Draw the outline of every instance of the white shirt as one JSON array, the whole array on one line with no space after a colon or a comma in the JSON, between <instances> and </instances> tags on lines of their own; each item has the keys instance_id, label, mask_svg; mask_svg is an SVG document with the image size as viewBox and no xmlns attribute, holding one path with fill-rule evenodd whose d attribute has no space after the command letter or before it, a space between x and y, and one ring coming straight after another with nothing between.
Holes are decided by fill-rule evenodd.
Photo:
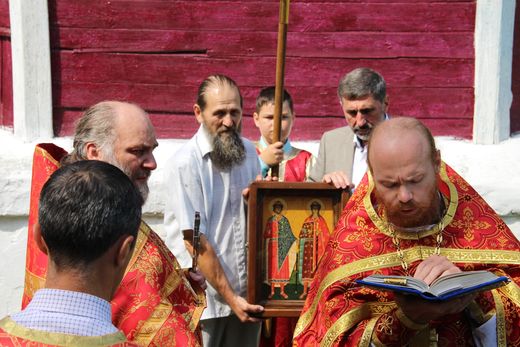
<instances>
[{"instance_id":1,"label":"white shirt","mask_svg":"<svg viewBox=\"0 0 520 347\"><path fill-rule=\"evenodd\" d=\"M354 153L352 173L352 183L354 184L354 188L357 187L365 174L368 168L367 157L367 143L363 144L361 140L354 134ZM388 120L389 118L388 114L385 113L384 120Z\"/></svg>"},{"instance_id":2,"label":"white shirt","mask_svg":"<svg viewBox=\"0 0 520 347\"><path fill-rule=\"evenodd\" d=\"M352 182L356 188L365 174L368 168L367 159L367 146L362 144L361 140L356 136L354 136L354 153L352 173Z\"/></svg>"},{"instance_id":3,"label":"white shirt","mask_svg":"<svg viewBox=\"0 0 520 347\"><path fill-rule=\"evenodd\" d=\"M241 193L261 172L255 147L249 140L243 139L247 157L242 164L234 167L229 171L222 171L213 164L209 156L212 149L212 141L202 125L195 135L170 158L165 171L166 199L164 226L166 233L166 243L183 268L191 267L191 258L184 244L182 231L193 229L195 211L199 211L201 217L200 232L204 234L214 249L229 282L236 294L245 296L247 287L246 238L246 226L245 203ZM232 310L212 286L208 284L207 295L207 307L203 313L202 319L216 318L230 315Z\"/></svg>"}]
</instances>

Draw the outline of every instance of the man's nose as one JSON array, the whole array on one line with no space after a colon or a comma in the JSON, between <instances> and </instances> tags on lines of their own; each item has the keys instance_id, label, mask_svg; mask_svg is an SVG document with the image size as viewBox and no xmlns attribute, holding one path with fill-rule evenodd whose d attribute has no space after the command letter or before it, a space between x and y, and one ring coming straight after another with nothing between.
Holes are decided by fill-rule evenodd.
<instances>
[{"instance_id":1,"label":"man's nose","mask_svg":"<svg viewBox=\"0 0 520 347\"><path fill-rule=\"evenodd\" d=\"M356 116L356 124L359 128L360 127L364 126L367 122L366 118L365 117L360 110L358 110Z\"/></svg>"},{"instance_id":2,"label":"man's nose","mask_svg":"<svg viewBox=\"0 0 520 347\"><path fill-rule=\"evenodd\" d=\"M157 167L157 163L153 154L154 153L149 153L151 154L147 155L143 162L142 166L147 169L150 170L155 170Z\"/></svg>"},{"instance_id":3,"label":"man's nose","mask_svg":"<svg viewBox=\"0 0 520 347\"><path fill-rule=\"evenodd\" d=\"M398 192L398 198L401 203L406 203L412 200L413 196L413 195L410 189L405 185L401 185Z\"/></svg>"},{"instance_id":4,"label":"man's nose","mask_svg":"<svg viewBox=\"0 0 520 347\"><path fill-rule=\"evenodd\" d=\"M233 127L234 123L233 119L231 115L232 114L228 114L225 116L224 117L222 121L222 124L228 128L229 128Z\"/></svg>"}]
</instances>

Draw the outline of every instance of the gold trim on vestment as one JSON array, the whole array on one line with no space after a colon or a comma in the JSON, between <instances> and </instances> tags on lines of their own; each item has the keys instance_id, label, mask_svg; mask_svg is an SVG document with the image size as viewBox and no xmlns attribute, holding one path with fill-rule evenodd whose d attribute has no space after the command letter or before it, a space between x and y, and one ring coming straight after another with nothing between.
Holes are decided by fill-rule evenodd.
<instances>
[{"instance_id":1,"label":"gold trim on vestment","mask_svg":"<svg viewBox=\"0 0 520 347\"><path fill-rule=\"evenodd\" d=\"M327 331L320 343L320 347L328 347L332 345L341 334L355 326L360 321L368 318L374 316L378 317L390 311L396 307L396 303L383 303L375 302L373 303L365 303L353 309L339 318ZM375 326L375 323L372 328Z\"/></svg>"},{"instance_id":2,"label":"gold trim on vestment","mask_svg":"<svg viewBox=\"0 0 520 347\"><path fill-rule=\"evenodd\" d=\"M360 340L359 345L358 347L370 347L372 342L376 347L379 345L376 343L374 343L373 334L374 329L377 323L379 317L374 317L368 322L366 327Z\"/></svg>"},{"instance_id":3,"label":"gold trim on vestment","mask_svg":"<svg viewBox=\"0 0 520 347\"><path fill-rule=\"evenodd\" d=\"M25 295L32 299L36 291L44 287L45 283L45 277L41 277L33 273L27 269L26 270L24 284Z\"/></svg>"},{"instance_id":4,"label":"gold trim on vestment","mask_svg":"<svg viewBox=\"0 0 520 347\"><path fill-rule=\"evenodd\" d=\"M60 167L61 166L59 161L58 161L46 150L41 147L37 146L35 148L35 152L37 152L43 157L47 160L48 160L58 167Z\"/></svg>"},{"instance_id":5,"label":"gold trim on vestment","mask_svg":"<svg viewBox=\"0 0 520 347\"><path fill-rule=\"evenodd\" d=\"M151 313L139 328L134 335L134 342L140 345L149 345L157 333L163 325L169 316L173 308L171 304L164 301L159 302ZM132 269L149 237L151 229L143 220L141 223L136 244L135 249L130 262L127 267L126 272ZM167 297L165 293L170 294L173 289L171 287L171 283L167 282L161 290L161 298ZM168 280L171 282L171 276L168 276Z\"/></svg>"},{"instance_id":6,"label":"gold trim on vestment","mask_svg":"<svg viewBox=\"0 0 520 347\"><path fill-rule=\"evenodd\" d=\"M507 346L507 340L505 322L505 312L502 300L500 295L496 289L491 290L493 296L495 304L496 316L496 323L497 345L498 347Z\"/></svg>"},{"instance_id":7,"label":"gold trim on vestment","mask_svg":"<svg viewBox=\"0 0 520 347\"><path fill-rule=\"evenodd\" d=\"M399 230L395 230L395 234L398 238L405 239L418 239L438 233L441 226L447 227L452 221L455 215L458 205L458 193L454 184L450 181L446 171L446 166L443 161L441 164L439 175L441 179L449 188L449 202L445 214L440 222L429 229L414 233ZM377 213L375 210L371 200L371 195L375 186L374 180L369 169L367 172L368 180L368 189L363 200L364 206L369 217L380 232L388 236L393 237L394 233L390 230L388 222L383 220Z\"/></svg>"},{"instance_id":8,"label":"gold trim on vestment","mask_svg":"<svg viewBox=\"0 0 520 347\"><path fill-rule=\"evenodd\" d=\"M148 239L149 234L151 229L142 219L141 221L137 236L136 242L132 256L126 268L124 276L126 276L130 269L132 269L134 265L138 258L138 256L141 252Z\"/></svg>"},{"instance_id":9,"label":"gold trim on vestment","mask_svg":"<svg viewBox=\"0 0 520 347\"><path fill-rule=\"evenodd\" d=\"M0 322L0 328L10 335L27 340L52 345L74 347L89 347L108 346L113 345L127 341L126 337L123 333L119 331L115 333L99 336L83 336L68 334L50 332L32 329L27 328L18 324L9 317L5 317Z\"/></svg>"},{"instance_id":10,"label":"gold trim on vestment","mask_svg":"<svg viewBox=\"0 0 520 347\"><path fill-rule=\"evenodd\" d=\"M322 295L326 289L336 282L342 280L348 280L349 277L361 272L371 271L390 267L399 266L401 262L397 252L394 252L368 258L361 259L348 264L345 264L330 272L321 282L314 300L308 310L302 314L295 329L294 336L298 336L310 323L314 317L319 302ZM454 263L476 263L501 264L505 263L509 264L520 265L520 253L516 251L464 249L457 249L441 248L441 253ZM409 263L419 260L423 260L435 253L435 247L417 246L403 250L404 259Z\"/></svg>"},{"instance_id":11,"label":"gold trim on vestment","mask_svg":"<svg viewBox=\"0 0 520 347\"><path fill-rule=\"evenodd\" d=\"M157 304L149 317L145 320L136 333L133 341L140 345L148 345L151 343L174 309L173 304L166 300L163 300ZM166 279L165 283L160 290L160 294L161 298L167 298L185 279L187 288L192 288L190 283L184 276L183 270L179 267L176 261L172 265L177 275L170 274ZM143 220L139 229L139 233L134 253L127 269L127 272L136 261L152 230ZM191 314L191 318L188 322L188 326L193 333L196 329L205 306L205 295L203 291L200 295L193 290L194 299L198 300L199 305ZM181 318L186 319L186 317Z\"/></svg>"},{"instance_id":12,"label":"gold trim on vestment","mask_svg":"<svg viewBox=\"0 0 520 347\"><path fill-rule=\"evenodd\" d=\"M520 307L520 288L515 282L511 281L507 284L507 285L500 288L498 288L498 291L511 300L515 305Z\"/></svg>"}]
</instances>

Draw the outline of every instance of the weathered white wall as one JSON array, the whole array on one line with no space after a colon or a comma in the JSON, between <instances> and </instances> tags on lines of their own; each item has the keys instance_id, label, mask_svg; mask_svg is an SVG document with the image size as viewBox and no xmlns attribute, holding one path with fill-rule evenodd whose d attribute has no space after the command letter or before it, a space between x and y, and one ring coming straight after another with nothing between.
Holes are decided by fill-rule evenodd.
<instances>
[{"instance_id":1,"label":"weathered white wall","mask_svg":"<svg viewBox=\"0 0 520 347\"><path fill-rule=\"evenodd\" d=\"M0 253L2 257L2 264L0 268L0 317L19 310L24 278L25 250L27 237L27 219L29 200L32 156L35 142L24 142L16 138L8 131L0 130L0 165L3 173L0 177ZM520 134L497 145L475 145L469 141L450 138L437 138L437 143L445 160L474 186L505 220L519 239L520 235ZM159 140L159 146L155 152L159 168L152 174L150 181L151 196L144 208L145 218L160 235L164 237L162 226L162 214L164 207L164 199L162 185L163 168L166 161L184 141L180 140ZM68 137L38 141L41 142L52 142L69 150L72 142ZM319 143L296 143L294 144L317 154Z\"/></svg>"},{"instance_id":2,"label":"weathered white wall","mask_svg":"<svg viewBox=\"0 0 520 347\"><path fill-rule=\"evenodd\" d=\"M481 144L495 144L508 138L510 134L510 108L512 101L511 82L515 8L515 0L478 0L476 5L475 50L475 105L473 135L474 142Z\"/></svg>"},{"instance_id":3,"label":"weathered white wall","mask_svg":"<svg viewBox=\"0 0 520 347\"><path fill-rule=\"evenodd\" d=\"M49 27L48 16L44 15L48 13L47 1L35 0L10 0L9 5L12 57L13 95L14 131L17 136L30 140L43 136L52 136L53 132L52 123L52 88L50 50Z\"/></svg>"}]
</instances>

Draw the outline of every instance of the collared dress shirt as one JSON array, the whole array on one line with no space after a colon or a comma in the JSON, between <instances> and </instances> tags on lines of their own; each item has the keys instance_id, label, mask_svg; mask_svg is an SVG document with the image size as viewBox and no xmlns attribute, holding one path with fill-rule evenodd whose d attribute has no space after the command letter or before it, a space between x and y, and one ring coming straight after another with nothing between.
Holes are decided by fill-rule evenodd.
<instances>
[{"instance_id":1,"label":"collared dress shirt","mask_svg":"<svg viewBox=\"0 0 520 347\"><path fill-rule=\"evenodd\" d=\"M84 336L98 336L112 334L119 331L111 322L111 310L110 303L96 296L84 293L65 290L53 289L40 289L35 294L32 300L24 310L15 314L11 315L11 319L17 323L27 328L36 330Z\"/></svg>"},{"instance_id":2,"label":"collared dress shirt","mask_svg":"<svg viewBox=\"0 0 520 347\"><path fill-rule=\"evenodd\" d=\"M357 187L362 179L366 172L368 167L367 160L367 146L362 143L360 139L356 136L354 136L354 153L352 173L352 182L354 185L354 187Z\"/></svg>"},{"instance_id":3,"label":"collared dress shirt","mask_svg":"<svg viewBox=\"0 0 520 347\"><path fill-rule=\"evenodd\" d=\"M368 168L367 157L367 144L362 142L357 136L354 136L353 143L354 141L354 152L352 174L352 183L354 184L354 188L358 186L361 180L365 174ZM385 113L384 119L385 121L389 119L389 115Z\"/></svg>"},{"instance_id":4,"label":"collared dress shirt","mask_svg":"<svg viewBox=\"0 0 520 347\"><path fill-rule=\"evenodd\" d=\"M211 137L202 125L195 135L170 158L165 171L166 198L165 219L166 242L183 268L191 267L191 258L184 244L182 231L193 229L195 210L201 213L200 232L204 234L214 249L216 254L235 293L242 296L246 295L247 284L246 239L246 225L245 202L241 193L260 173L260 167L255 147L249 140L243 138L246 154L244 162L225 172L214 165L209 155L212 150ZM230 307L211 285L207 287L207 307L200 319L208 319L229 316L232 312Z\"/></svg>"}]
</instances>

